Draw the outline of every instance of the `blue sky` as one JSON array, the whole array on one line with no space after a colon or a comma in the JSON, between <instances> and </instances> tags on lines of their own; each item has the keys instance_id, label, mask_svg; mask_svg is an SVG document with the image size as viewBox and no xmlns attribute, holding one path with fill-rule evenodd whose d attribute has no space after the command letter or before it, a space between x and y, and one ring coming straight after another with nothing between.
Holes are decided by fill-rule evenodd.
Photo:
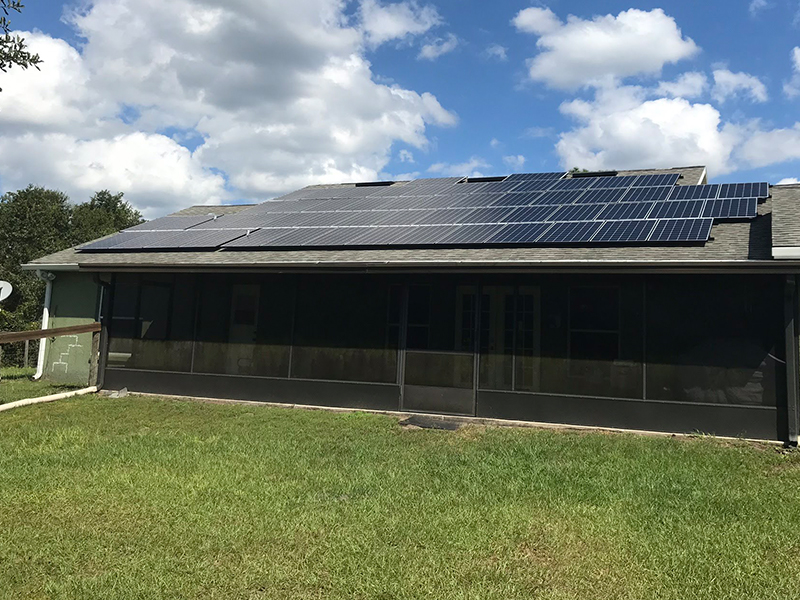
<instances>
[{"instance_id":1,"label":"blue sky","mask_svg":"<svg viewBox=\"0 0 800 600\"><path fill-rule=\"evenodd\" d=\"M552 1L548 3L435 1L241 0L105 0L76 4L31 0L22 15L12 15L12 24L46 60L41 72L13 70L0 76L0 185L4 191L33 183L64 189L77 202L101 187L121 191L150 218L190 204L263 200L311 183L447 175L485 175L570 168L637 168L708 164L711 181L767 180L773 183L800 177L800 2L784 0L637 3Z\"/></svg>"}]
</instances>

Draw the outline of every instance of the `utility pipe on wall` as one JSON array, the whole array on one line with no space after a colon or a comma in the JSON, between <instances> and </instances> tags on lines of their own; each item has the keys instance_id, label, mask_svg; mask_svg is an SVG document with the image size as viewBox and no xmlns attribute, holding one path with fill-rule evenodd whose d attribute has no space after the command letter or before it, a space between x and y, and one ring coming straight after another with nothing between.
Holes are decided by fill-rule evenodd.
<instances>
[{"instance_id":1,"label":"utility pipe on wall","mask_svg":"<svg viewBox=\"0 0 800 600\"><path fill-rule=\"evenodd\" d=\"M41 329L47 329L49 324L49 319L50 305L52 293L52 282L55 278L54 273L38 270L35 275L46 282L46 288L42 316L42 322ZM46 338L41 338L39 345L37 368L33 378L37 380L41 378L43 374L45 362L46 342Z\"/></svg>"}]
</instances>

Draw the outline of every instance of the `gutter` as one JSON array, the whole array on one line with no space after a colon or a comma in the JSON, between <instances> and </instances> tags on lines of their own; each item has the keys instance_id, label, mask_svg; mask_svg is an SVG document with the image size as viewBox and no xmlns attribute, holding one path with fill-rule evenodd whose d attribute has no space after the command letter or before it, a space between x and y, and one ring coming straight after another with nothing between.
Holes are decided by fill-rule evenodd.
<instances>
[{"instance_id":1,"label":"gutter","mask_svg":"<svg viewBox=\"0 0 800 600\"><path fill-rule=\"evenodd\" d=\"M25 271L38 271L42 270L53 271L79 271L79 263L53 263L49 264L43 263L28 263L21 265L21 269Z\"/></svg>"},{"instance_id":2,"label":"gutter","mask_svg":"<svg viewBox=\"0 0 800 600\"><path fill-rule=\"evenodd\" d=\"M49 316L52 291L52 282L56 276L49 272L37 269L35 275L46 282L46 288L42 316L42 322L41 329L47 329L49 324ZM33 377L34 380L39 380L43 374L45 359L47 338L42 338L39 343L39 347L36 372Z\"/></svg>"}]
</instances>

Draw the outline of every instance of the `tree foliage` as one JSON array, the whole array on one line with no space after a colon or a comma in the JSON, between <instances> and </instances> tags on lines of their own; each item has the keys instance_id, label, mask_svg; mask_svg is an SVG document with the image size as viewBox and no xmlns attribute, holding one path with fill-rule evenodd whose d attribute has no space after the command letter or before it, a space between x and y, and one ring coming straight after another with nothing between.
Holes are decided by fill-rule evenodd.
<instances>
[{"instance_id":1,"label":"tree foliage","mask_svg":"<svg viewBox=\"0 0 800 600\"><path fill-rule=\"evenodd\" d=\"M5 72L15 66L25 69L32 66L38 70L42 61L38 54L32 53L28 50L24 39L20 35L11 35L11 24L9 18L10 11L21 12L24 7L20 0L0 0L0 37L0 71Z\"/></svg>"},{"instance_id":2,"label":"tree foliage","mask_svg":"<svg viewBox=\"0 0 800 600\"><path fill-rule=\"evenodd\" d=\"M0 330L19 330L33 328L40 318L44 287L44 283L29 272L23 272L19 266L34 259L143 222L141 214L124 201L122 193L113 194L107 190L98 191L86 203L71 205L66 194L32 185L22 190L7 193L0 198L0 279L9 281L14 287L14 294L0 306Z\"/></svg>"}]
</instances>

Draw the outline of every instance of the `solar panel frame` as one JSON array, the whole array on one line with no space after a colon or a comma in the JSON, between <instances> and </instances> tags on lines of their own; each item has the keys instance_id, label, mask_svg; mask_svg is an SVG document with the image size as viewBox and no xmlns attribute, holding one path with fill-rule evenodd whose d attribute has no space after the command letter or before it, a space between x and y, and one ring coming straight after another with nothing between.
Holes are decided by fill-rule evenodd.
<instances>
[{"instance_id":1,"label":"solar panel frame","mask_svg":"<svg viewBox=\"0 0 800 600\"><path fill-rule=\"evenodd\" d=\"M571 191L545 191L540 197L536 199L533 205L539 206L544 205L556 205L577 204L585 192L585 190L573 190Z\"/></svg>"},{"instance_id":2,"label":"solar panel frame","mask_svg":"<svg viewBox=\"0 0 800 600\"><path fill-rule=\"evenodd\" d=\"M745 198L767 198L769 195L769 185L763 181L756 183L728 183L720 184L720 190L717 198L722 199Z\"/></svg>"},{"instance_id":3,"label":"solar panel frame","mask_svg":"<svg viewBox=\"0 0 800 600\"><path fill-rule=\"evenodd\" d=\"M213 220L220 215L208 214L209 215L195 216L180 215L178 216L168 216L159 218L125 229L126 232L147 231L182 230Z\"/></svg>"},{"instance_id":4,"label":"solar panel frame","mask_svg":"<svg viewBox=\"0 0 800 600\"><path fill-rule=\"evenodd\" d=\"M606 205L600 204L577 204L575 205L567 205L559 207L555 212L548 217L549 221L567 222L568 221L593 221Z\"/></svg>"},{"instance_id":5,"label":"solar panel frame","mask_svg":"<svg viewBox=\"0 0 800 600\"><path fill-rule=\"evenodd\" d=\"M575 204L594 203L617 202L624 196L628 188L617 188L597 189L591 188L574 201Z\"/></svg>"},{"instance_id":6,"label":"solar panel frame","mask_svg":"<svg viewBox=\"0 0 800 600\"><path fill-rule=\"evenodd\" d=\"M666 200L669 196L672 190L672 187L666 186L658 186L656 187L652 187L630 188L621 199L622 202L645 202Z\"/></svg>"},{"instance_id":7,"label":"solar panel frame","mask_svg":"<svg viewBox=\"0 0 800 600\"><path fill-rule=\"evenodd\" d=\"M273 246L273 242L296 230L292 228L262 228L248 235L222 244L223 249L253 249Z\"/></svg>"},{"instance_id":8,"label":"solar panel frame","mask_svg":"<svg viewBox=\"0 0 800 600\"><path fill-rule=\"evenodd\" d=\"M513 181L518 180L557 180L562 178L567 173L563 172L547 172L543 173L518 173L507 176L507 180Z\"/></svg>"},{"instance_id":9,"label":"solar panel frame","mask_svg":"<svg viewBox=\"0 0 800 600\"><path fill-rule=\"evenodd\" d=\"M614 221L606 221L600 228L592 239L592 242L605 243L625 243L646 242L658 221L652 220L638 219L640 220Z\"/></svg>"},{"instance_id":10,"label":"solar panel frame","mask_svg":"<svg viewBox=\"0 0 800 600\"><path fill-rule=\"evenodd\" d=\"M453 225L468 222L469 216L475 209L467 208L469 209L444 209L432 211L424 211L420 219L415 223L419 225Z\"/></svg>"},{"instance_id":11,"label":"solar panel frame","mask_svg":"<svg viewBox=\"0 0 800 600\"><path fill-rule=\"evenodd\" d=\"M458 225L448 234L444 235L440 242L441 244L452 245L477 244L483 244L509 225L504 224L466 225Z\"/></svg>"},{"instance_id":12,"label":"solar panel frame","mask_svg":"<svg viewBox=\"0 0 800 600\"><path fill-rule=\"evenodd\" d=\"M595 184L598 178L586 177L584 178L571 178L560 180L553 184L549 189L553 191L574 190L584 190L589 188Z\"/></svg>"},{"instance_id":13,"label":"solar panel frame","mask_svg":"<svg viewBox=\"0 0 800 600\"><path fill-rule=\"evenodd\" d=\"M706 200L668 200L670 201L656 202L648 218L660 219L664 218L675 219L681 219L701 217Z\"/></svg>"},{"instance_id":14,"label":"solar panel frame","mask_svg":"<svg viewBox=\"0 0 800 600\"><path fill-rule=\"evenodd\" d=\"M657 221L656 225L647 241L652 242L704 242L708 240L713 222L712 218L697 218L693 219L662 219Z\"/></svg>"},{"instance_id":15,"label":"solar panel frame","mask_svg":"<svg viewBox=\"0 0 800 600\"><path fill-rule=\"evenodd\" d=\"M670 186L675 185L680 177L680 173L670 173L668 174L659 174L639 175L636 181L632 185L632 187L647 187Z\"/></svg>"},{"instance_id":16,"label":"solar panel frame","mask_svg":"<svg viewBox=\"0 0 800 600\"><path fill-rule=\"evenodd\" d=\"M562 180L524 180L514 188L514 192L518 192L545 191L557 182Z\"/></svg>"},{"instance_id":17,"label":"solar panel frame","mask_svg":"<svg viewBox=\"0 0 800 600\"><path fill-rule=\"evenodd\" d=\"M534 243L549 229L554 225L551 223L545 223L536 222L532 223L521 223L511 224L496 232L486 243L497 244L511 244Z\"/></svg>"},{"instance_id":18,"label":"solar panel frame","mask_svg":"<svg viewBox=\"0 0 800 600\"><path fill-rule=\"evenodd\" d=\"M504 222L513 223L543 222L559 208L555 206L551 206L546 205L542 206L527 206L518 208L508 215Z\"/></svg>"},{"instance_id":19,"label":"solar panel frame","mask_svg":"<svg viewBox=\"0 0 800 600\"><path fill-rule=\"evenodd\" d=\"M134 238L144 235L146 232L142 231L130 232L126 230L115 234L114 235L79 246L78 250L82 252L85 251L89 252L110 250L117 245Z\"/></svg>"},{"instance_id":20,"label":"solar panel frame","mask_svg":"<svg viewBox=\"0 0 800 600\"><path fill-rule=\"evenodd\" d=\"M758 198L728 198L726 199L720 199L708 200L704 208L702 216L718 219L728 219L755 218L757 215Z\"/></svg>"},{"instance_id":21,"label":"solar panel frame","mask_svg":"<svg viewBox=\"0 0 800 600\"><path fill-rule=\"evenodd\" d=\"M719 184L713 184L709 185L697 185L675 186L669 196L669 200L688 200L711 199L716 198L720 188Z\"/></svg>"},{"instance_id":22,"label":"solar panel frame","mask_svg":"<svg viewBox=\"0 0 800 600\"><path fill-rule=\"evenodd\" d=\"M537 239L536 243L547 243L551 244L570 243L588 243L599 229L603 223L598 221L582 222L557 222L542 235Z\"/></svg>"},{"instance_id":23,"label":"solar panel frame","mask_svg":"<svg viewBox=\"0 0 800 600\"><path fill-rule=\"evenodd\" d=\"M597 177L595 182L590 189L606 189L627 188L633 185L633 183L637 180L639 176L632 176L611 176Z\"/></svg>"},{"instance_id":24,"label":"solar panel frame","mask_svg":"<svg viewBox=\"0 0 800 600\"><path fill-rule=\"evenodd\" d=\"M616 203L607 205L600 213L597 217L597 219L609 221L638 220L647 218L655 203L651 202L629 202L627 203Z\"/></svg>"},{"instance_id":25,"label":"solar panel frame","mask_svg":"<svg viewBox=\"0 0 800 600\"><path fill-rule=\"evenodd\" d=\"M526 192L520 193L514 192L512 193L502 194L498 200L492 206L528 206L534 204L537 199L542 196L542 192Z\"/></svg>"}]
</instances>

